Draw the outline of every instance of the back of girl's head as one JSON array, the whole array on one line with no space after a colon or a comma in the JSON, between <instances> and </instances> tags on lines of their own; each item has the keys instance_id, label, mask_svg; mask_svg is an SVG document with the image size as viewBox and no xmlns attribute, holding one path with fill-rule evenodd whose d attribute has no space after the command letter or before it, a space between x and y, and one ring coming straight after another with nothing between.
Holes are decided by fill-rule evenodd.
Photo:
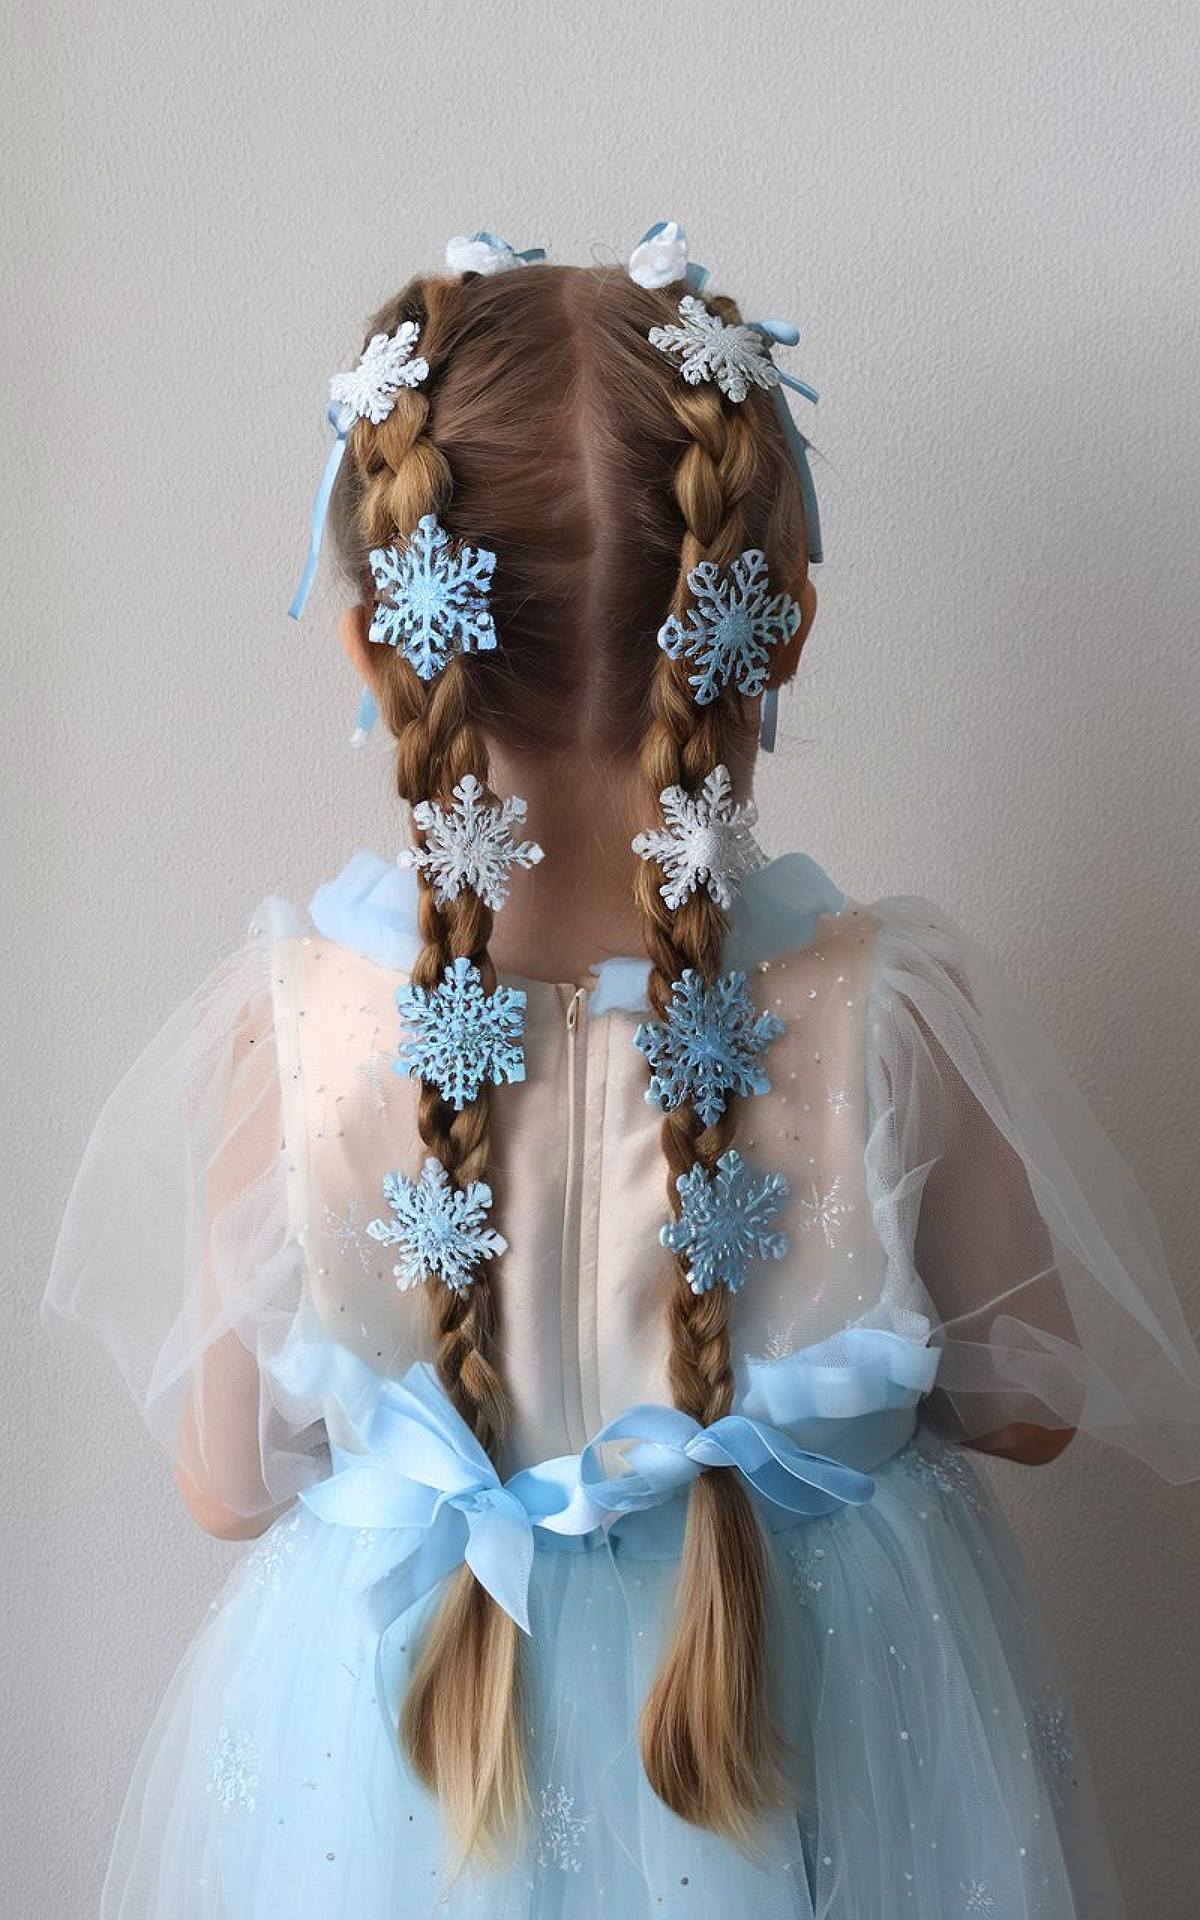
<instances>
[{"instance_id":1,"label":"back of girl's head","mask_svg":"<svg viewBox=\"0 0 1200 1920\"><path fill-rule=\"evenodd\" d=\"M718 765L744 772L751 758L759 705L729 684L702 705L688 679L690 663L656 644L665 620L688 614L690 572L704 561L726 567L752 547L764 551L772 591L800 600L808 568L801 489L769 394L755 389L734 403L710 380L691 386L647 335L677 322L685 282L649 291L618 270L529 265L497 275L415 280L371 319L367 337L416 321L428 377L399 393L382 422L355 421L332 516L342 565L364 604L374 599L370 551L404 544L428 513L455 539L496 554L490 601L499 645L492 651L453 654L433 679L422 679L400 649L381 647L380 707L397 740L397 786L404 801L443 800L468 773L489 790L491 744L516 755L559 756L578 782L619 771L642 778L649 825L668 785L695 791ZM743 1837L780 1788L765 1685L765 1577L761 1532L739 1479L709 1471L693 1485L678 1593L675 1637L642 1710L641 1747L650 1784L685 1819ZM518 1630L465 1568L452 1582L426 1640L403 1707L402 1732L415 1768L437 1791L462 1848L494 1849L519 1827L525 1802ZM449 1398L489 1452L502 1445L509 1407L500 1362L504 1269L488 1263L465 1293L428 1282L440 1379ZM674 1402L704 1424L720 1418L732 1405L728 1288L695 1294L679 1258L664 1295ZM661 1018L685 968L711 983L721 970L725 915L703 887L670 910L651 864L628 857L651 963L649 1000ZM468 956L491 991L490 909L469 890L440 903L422 875L416 986L435 987L453 958ZM435 1086L422 1082L417 1118L423 1142L460 1187L487 1174L491 1150L490 1091L452 1109ZM709 1172L734 1140L735 1102L709 1126L686 1102L663 1119L665 1209L678 1213L677 1180L698 1164ZM772 648L768 687L790 678L802 643L799 632ZM706 295L705 305L727 324L740 320L732 302ZM654 1249L647 1248L647 1285L662 1272Z\"/></svg>"},{"instance_id":2,"label":"back of girl's head","mask_svg":"<svg viewBox=\"0 0 1200 1920\"><path fill-rule=\"evenodd\" d=\"M432 498L448 532L497 553L491 599L500 646L471 661L472 710L485 733L511 747L628 756L640 748L657 660L656 636L676 597L688 525L674 493L680 462L694 443L705 451L690 479L688 511L723 561L754 545L765 550L773 588L798 595L807 570L800 492L770 400L757 392L733 410L713 386L687 387L676 364L648 344L649 328L676 322L683 285L652 291L636 285L622 269L534 265L500 274L415 280L370 319L367 336L415 319L431 375L419 388L399 393L393 415L378 427L362 421L353 429L354 457L335 497L334 527L343 568L367 604L374 597L368 550L406 536ZM719 482L725 420L747 426ZM774 660L773 685L791 676L796 650ZM406 462L405 450L418 439L437 451ZM726 319L737 317L731 302L707 300Z\"/></svg>"}]
</instances>

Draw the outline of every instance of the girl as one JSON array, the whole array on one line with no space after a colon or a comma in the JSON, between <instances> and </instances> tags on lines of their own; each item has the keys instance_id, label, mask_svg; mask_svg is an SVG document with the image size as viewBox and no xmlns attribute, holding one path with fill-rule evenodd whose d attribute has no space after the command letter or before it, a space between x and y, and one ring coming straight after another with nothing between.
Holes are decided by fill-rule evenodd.
<instances>
[{"instance_id":1,"label":"girl","mask_svg":"<svg viewBox=\"0 0 1200 1920\"><path fill-rule=\"evenodd\" d=\"M922 899L855 902L801 852L765 860L752 840L754 756L814 619L815 498L772 352L795 336L708 294L677 227L657 227L623 270L551 267L486 235L451 245L451 274L413 281L372 319L359 367L333 381L333 443L300 610L328 505L352 596L341 638L396 741L397 787L416 829L398 863L362 852L298 914L276 900L131 1071L100 1118L67 1210L48 1300L101 1330L174 1462L180 1493L201 1525L231 1540L257 1536L173 1681L130 1786L102 1903L106 1920L407 1920L430 1915L797 1920L1106 1920L1122 1911L1075 1729L1024 1571L967 1450L1045 1463L1083 1426L1180 1478L1196 1471L1200 1370L1141 1195L1000 972L945 915Z\"/></svg>"}]
</instances>

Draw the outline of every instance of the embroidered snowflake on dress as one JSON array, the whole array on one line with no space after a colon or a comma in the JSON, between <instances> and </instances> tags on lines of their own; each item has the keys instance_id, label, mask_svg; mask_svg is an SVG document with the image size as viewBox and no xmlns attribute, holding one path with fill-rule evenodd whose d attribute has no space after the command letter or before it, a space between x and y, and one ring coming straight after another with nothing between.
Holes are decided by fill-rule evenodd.
<instances>
[{"instance_id":1,"label":"embroidered snowflake on dress","mask_svg":"<svg viewBox=\"0 0 1200 1920\"><path fill-rule=\"evenodd\" d=\"M458 1294L467 1291L475 1278L478 1265L503 1253L508 1245L503 1236L485 1224L493 1193L486 1182L475 1181L462 1188L452 1188L448 1172L432 1155L425 1160L418 1182L393 1173L384 1176L383 1193L396 1218L372 1220L366 1230L375 1241L400 1249L400 1259L392 1271L402 1292L434 1276Z\"/></svg>"},{"instance_id":2,"label":"embroidered snowflake on dress","mask_svg":"<svg viewBox=\"0 0 1200 1920\"><path fill-rule=\"evenodd\" d=\"M396 991L396 1005L408 1033L394 1066L397 1074L420 1078L437 1086L442 1098L459 1111L477 1096L483 1083L521 1082L525 1076L523 1044L525 991L499 984L493 993L485 994L479 969L462 955L446 967L441 985L431 990L407 983Z\"/></svg>"},{"instance_id":3,"label":"embroidered snowflake on dress","mask_svg":"<svg viewBox=\"0 0 1200 1920\"><path fill-rule=\"evenodd\" d=\"M356 419L361 417L379 425L393 410L397 393L403 388L413 388L428 378L429 366L423 357L411 357L421 329L415 321L405 321L391 337L382 331L372 336L355 369L332 376L329 384L331 400L339 405L337 431L345 434Z\"/></svg>"},{"instance_id":4,"label":"embroidered snowflake on dress","mask_svg":"<svg viewBox=\"0 0 1200 1920\"><path fill-rule=\"evenodd\" d=\"M260 1777L260 1756L248 1731L242 1730L235 1732L221 1725L209 1753L209 1778L205 1790L213 1794L222 1812L227 1813L239 1807L249 1812L254 1812Z\"/></svg>"},{"instance_id":5,"label":"embroidered snowflake on dress","mask_svg":"<svg viewBox=\"0 0 1200 1920\"><path fill-rule=\"evenodd\" d=\"M987 1914L995 1912L995 1903L985 1883L972 1879L970 1882L960 1882L960 1889L965 1897L964 1914L969 1915Z\"/></svg>"},{"instance_id":6,"label":"embroidered snowflake on dress","mask_svg":"<svg viewBox=\"0 0 1200 1920\"><path fill-rule=\"evenodd\" d=\"M791 1586L801 1606L808 1607L810 1596L822 1592L824 1585L823 1575L826 1556L824 1548L797 1545L788 1548L789 1558L792 1564Z\"/></svg>"},{"instance_id":7,"label":"embroidered snowflake on dress","mask_svg":"<svg viewBox=\"0 0 1200 1920\"><path fill-rule=\"evenodd\" d=\"M356 1196L350 1196L345 1215L340 1215L327 1203L323 1209L328 1234L343 1253L352 1253L356 1256L363 1271L369 1273L371 1264L370 1255L363 1238L363 1226L358 1217L358 1201Z\"/></svg>"},{"instance_id":8,"label":"embroidered snowflake on dress","mask_svg":"<svg viewBox=\"0 0 1200 1920\"><path fill-rule=\"evenodd\" d=\"M1029 1726L1031 1743L1044 1770L1062 1781L1072 1779L1078 1756L1066 1702L1060 1694L1048 1691L1034 1706Z\"/></svg>"},{"instance_id":9,"label":"embroidered snowflake on dress","mask_svg":"<svg viewBox=\"0 0 1200 1920\"><path fill-rule=\"evenodd\" d=\"M579 1874L582 1864L578 1851L591 1816L575 1814L575 1798L559 1786L542 1787L539 1801L537 1855L538 1865Z\"/></svg>"},{"instance_id":10,"label":"embroidered snowflake on dress","mask_svg":"<svg viewBox=\"0 0 1200 1920\"><path fill-rule=\"evenodd\" d=\"M527 869L542 861L543 849L533 841L516 841L512 830L525 821L526 802L517 796L494 804L483 802L484 789L475 774L467 774L452 790L454 806L422 800L413 809L413 821L426 837L424 846L406 849L399 855L399 866L424 870L432 885L438 905L445 906L467 887L494 911L499 911L508 896L508 875L514 865Z\"/></svg>"},{"instance_id":11,"label":"embroidered snowflake on dress","mask_svg":"<svg viewBox=\"0 0 1200 1920\"><path fill-rule=\"evenodd\" d=\"M730 683L752 698L762 693L769 665L769 647L794 636L800 621L800 607L790 595L771 593L765 555L760 549L745 550L727 569L705 561L689 572L688 585L696 603L689 611L687 627L675 614L669 617L658 634L658 645L673 659L685 656L694 661L697 670L688 676L697 704L709 704Z\"/></svg>"},{"instance_id":12,"label":"embroidered snowflake on dress","mask_svg":"<svg viewBox=\"0 0 1200 1920\"><path fill-rule=\"evenodd\" d=\"M300 1524L300 1514L298 1510L274 1525L252 1553L247 1563L251 1579L256 1588L276 1590L280 1587L283 1567L294 1551L296 1543L295 1536Z\"/></svg>"},{"instance_id":13,"label":"embroidered snowflake on dress","mask_svg":"<svg viewBox=\"0 0 1200 1920\"><path fill-rule=\"evenodd\" d=\"M930 1435L923 1444L913 1442L901 1452L900 1461L908 1475L931 1487L945 1500L959 1499L976 1511L982 1510L979 1487L971 1468L958 1449L935 1440Z\"/></svg>"},{"instance_id":14,"label":"embroidered snowflake on dress","mask_svg":"<svg viewBox=\"0 0 1200 1920\"><path fill-rule=\"evenodd\" d=\"M720 764L707 775L700 790L693 795L674 784L659 795L664 818L664 829L641 833L632 841L632 850L644 860L656 860L666 876L659 890L668 907L676 911L690 894L703 885L721 908L728 909L744 875L763 866L765 858L751 831L759 816L755 804L735 805L732 799L732 782L728 769Z\"/></svg>"},{"instance_id":15,"label":"embroidered snowflake on dress","mask_svg":"<svg viewBox=\"0 0 1200 1920\"><path fill-rule=\"evenodd\" d=\"M724 323L695 296L685 295L679 302L680 324L651 328L647 337L651 344L667 355L678 357L683 380L693 386L712 379L730 400L738 404L746 399L752 385L766 391L778 385L779 374L770 357L768 340L750 325Z\"/></svg>"},{"instance_id":16,"label":"embroidered snowflake on dress","mask_svg":"<svg viewBox=\"0 0 1200 1920\"><path fill-rule=\"evenodd\" d=\"M703 1293L722 1283L735 1293L742 1287L750 1259L782 1259L789 1247L786 1233L769 1231L767 1224L789 1197L787 1178L778 1174L754 1175L734 1147L720 1156L712 1175L699 1163L675 1180L681 1203L680 1218L662 1227L659 1238L664 1247L687 1258L687 1281L695 1293Z\"/></svg>"},{"instance_id":17,"label":"embroidered snowflake on dress","mask_svg":"<svg viewBox=\"0 0 1200 1920\"><path fill-rule=\"evenodd\" d=\"M831 1249L837 1247L842 1217L854 1211L853 1203L840 1200L841 1174L833 1178L827 1191L823 1194L818 1185L813 1183L807 1196L801 1198L802 1213L799 1224L803 1233L819 1226L827 1247Z\"/></svg>"},{"instance_id":18,"label":"embroidered snowflake on dress","mask_svg":"<svg viewBox=\"0 0 1200 1920\"><path fill-rule=\"evenodd\" d=\"M370 642L397 647L423 680L435 679L455 653L494 650L498 643L488 599L496 557L493 551L462 544L452 548L450 537L431 513L420 518L403 551L395 547L370 550L369 559L379 601L369 631Z\"/></svg>"},{"instance_id":19,"label":"embroidered snowflake on dress","mask_svg":"<svg viewBox=\"0 0 1200 1920\"><path fill-rule=\"evenodd\" d=\"M784 1030L784 1022L772 1013L758 1014L747 988L745 973L735 971L709 985L690 967L671 985L671 1000L664 1020L639 1024L634 1035L634 1045L646 1055L652 1071L645 1099L667 1112L689 1102L706 1126L712 1126L725 1109L729 1093L747 1096L769 1092L770 1081L756 1059Z\"/></svg>"}]
</instances>

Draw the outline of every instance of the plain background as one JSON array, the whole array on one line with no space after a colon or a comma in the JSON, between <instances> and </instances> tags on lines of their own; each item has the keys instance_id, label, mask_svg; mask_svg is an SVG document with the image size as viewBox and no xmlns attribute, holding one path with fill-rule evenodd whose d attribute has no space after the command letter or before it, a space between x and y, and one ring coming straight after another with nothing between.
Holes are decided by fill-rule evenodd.
<instances>
[{"instance_id":1,"label":"plain background","mask_svg":"<svg viewBox=\"0 0 1200 1920\"><path fill-rule=\"evenodd\" d=\"M397 845L385 750L346 750L355 696L332 633L339 595L330 570L299 628L285 619L325 445L324 380L356 353L362 318L415 268L438 266L447 235L485 226L565 260L622 259L653 219L673 216L746 310L797 318L805 345L783 359L824 393L814 418L828 550L817 626L760 787L769 848L805 847L853 894L927 893L993 946L1032 1001L1147 1190L1196 1323L1200 700L1197 45L1194 7L1169 0L795 4L405 4L157 0L69 6L26 3L8 22L5 200L17 277L6 303L5 854L10 980L3 1007L11 1181L0 1383L10 1539L0 1803L5 1906L24 1920L89 1920L120 1795L159 1691L234 1552L194 1531L113 1376L44 1340L35 1312L66 1187L103 1093L164 1016L240 936L261 893L302 899L358 845ZM1135 1920L1179 1920L1195 1911L1200 1700L1196 1600L1200 1499L1081 1444L1045 1474L996 1474L1052 1614L1092 1749Z\"/></svg>"}]
</instances>

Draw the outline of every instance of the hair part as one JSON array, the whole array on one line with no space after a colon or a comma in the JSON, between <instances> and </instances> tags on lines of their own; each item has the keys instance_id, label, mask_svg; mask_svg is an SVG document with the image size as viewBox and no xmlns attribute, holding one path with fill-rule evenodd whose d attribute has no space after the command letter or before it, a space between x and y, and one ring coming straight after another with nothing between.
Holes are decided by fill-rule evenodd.
<instances>
[{"instance_id":1,"label":"hair part","mask_svg":"<svg viewBox=\"0 0 1200 1920\"><path fill-rule=\"evenodd\" d=\"M370 320L365 337L416 319L431 373L420 389L402 389L383 424L356 423L333 501L332 523L344 569L365 603L373 598L369 550L406 541L422 514L433 512L451 535L497 552L491 602L500 644L495 652L454 658L427 684L395 649L381 663L380 708L397 741L397 788L403 801L442 800L468 771L490 791L488 741L535 755L580 753L636 765L654 814L667 785L695 791L718 762L736 768L751 755L759 705L728 687L706 707L694 702L686 660L670 660L655 643L666 613L687 614L689 572L703 560L727 564L752 545L764 550L773 587L800 599L808 568L800 488L770 399L757 391L735 407L712 384L691 388L646 339L651 326L674 321L684 284L650 292L618 270L533 266L498 276L415 281ZM731 1471L706 1472L691 1489L673 1641L641 1712L641 1747L652 1788L681 1817L744 1841L781 1786L766 1689L766 1575L762 1535L747 1493ZM494 1855L514 1838L528 1800L522 1753L519 1630L465 1568L449 1583L424 1641L401 1716L401 1735L416 1771L438 1795L458 1847ZM462 1294L429 1284L438 1374L451 1401L493 1458L502 1448L510 1411L500 1366L500 1295L494 1263ZM706 1425L730 1410L733 1394L727 1288L695 1296L677 1260L666 1308L674 1401ZM648 864L637 862L633 883L651 962L650 999L660 1017L685 966L710 983L720 973L726 918L704 890L668 910ZM492 991L491 912L469 892L441 908L422 872L415 984L434 987L453 958L468 956ZM487 1088L457 1113L425 1082L417 1102L420 1137L459 1186L489 1174L491 1101ZM733 1102L710 1128L686 1105L663 1120L669 1206L678 1213L677 1178L697 1162L710 1170L735 1136ZM769 686L792 677L800 638L774 648ZM739 318L734 303L710 296L705 303L727 321Z\"/></svg>"}]
</instances>

